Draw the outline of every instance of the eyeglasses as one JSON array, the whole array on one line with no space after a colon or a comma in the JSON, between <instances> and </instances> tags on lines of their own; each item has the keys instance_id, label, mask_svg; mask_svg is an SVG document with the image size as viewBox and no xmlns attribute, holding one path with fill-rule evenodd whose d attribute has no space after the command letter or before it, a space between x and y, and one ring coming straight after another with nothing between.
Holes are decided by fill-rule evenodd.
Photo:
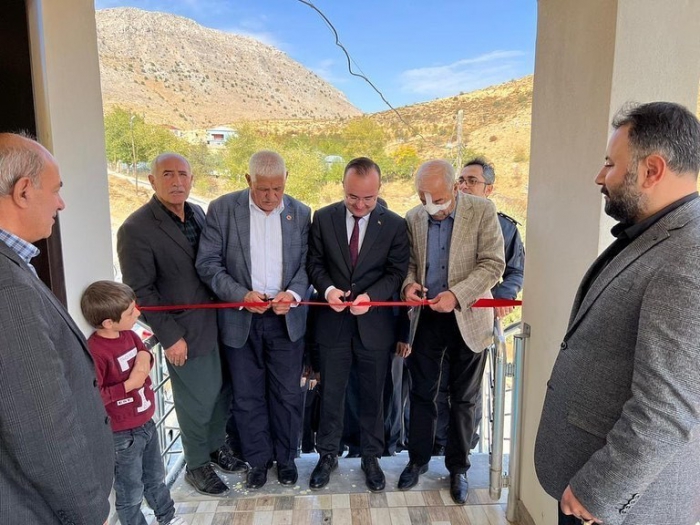
<instances>
[{"instance_id":1,"label":"eyeglasses","mask_svg":"<svg viewBox=\"0 0 700 525\"><path fill-rule=\"evenodd\" d=\"M377 200L377 196L360 197L353 195L346 195L345 197L348 203L352 204L356 204L361 201L364 205L370 205Z\"/></svg>"},{"instance_id":2,"label":"eyeglasses","mask_svg":"<svg viewBox=\"0 0 700 525\"><path fill-rule=\"evenodd\" d=\"M457 182L461 185L461 184L465 184L469 187L473 187L477 185L478 184L483 184L486 186L491 185L491 183L478 180L476 177L467 177L466 179L463 177L459 177Z\"/></svg>"}]
</instances>

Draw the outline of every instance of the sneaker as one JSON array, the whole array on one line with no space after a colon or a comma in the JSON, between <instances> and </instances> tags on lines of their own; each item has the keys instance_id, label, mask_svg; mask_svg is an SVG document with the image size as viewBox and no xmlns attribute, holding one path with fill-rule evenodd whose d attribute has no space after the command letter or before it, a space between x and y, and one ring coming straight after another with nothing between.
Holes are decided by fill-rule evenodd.
<instances>
[{"instance_id":1,"label":"sneaker","mask_svg":"<svg viewBox=\"0 0 700 525\"><path fill-rule=\"evenodd\" d=\"M186 467L185 481L191 485L196 491L204 495L211 496L220 496L228 492L229 488L218 476L210 465L206 465L192 470Z\"/></svg>"},{"instance_id":2,"label":"sneaker","mask_svg":"<svg viewBox=\"0 0 700 525\"><path fill-rule=\"evenodd\" d=\"M218 467L224 472L229 473L244 472L248 470L248 464L238 458L228 445L223 445L216 451L210 454L211 464Z\"/></svg>"}]
</instances>

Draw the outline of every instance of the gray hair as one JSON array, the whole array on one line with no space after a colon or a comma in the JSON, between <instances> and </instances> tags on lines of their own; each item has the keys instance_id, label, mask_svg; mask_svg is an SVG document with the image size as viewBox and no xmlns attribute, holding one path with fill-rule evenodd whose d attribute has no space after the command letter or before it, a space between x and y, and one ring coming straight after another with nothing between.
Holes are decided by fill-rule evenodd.
<instances>
[{"instance_id":1,"label":"gray hair","mask_svg":"<svg viewBox=\"0 0 700 525\"><path fill-rule=\"evenodd\" d=\"M264 178L269 177L273 177L281 175L286 175L287 172L284 160L277 152L269 150L261 150L252 155L249 161L248 173L251 181L255 181L257 176Z\"/></svg>"},{"instance_id":2,"label":"gray hair","mask_svg":"<svg viewBox=\"0 0 700 525\"><path fill-rule=\"evenodd\" d=\"M629 142L633 169L644 158L652 154L657 154L664 158L669 168L676 173L693 173L696 179L700 168L700 122L694 114L682 105L669 102L654 102L640 105L631 103L624 106L613 119L612 125L615 130L629 125Z\"/></svg>"},{"instance_id":3,"label":"gray hair","mask_svg":"<svg viewBox=\"0 0 700 525\"><path fill-rule=\"evenodd\" d=\"M486 182L490 185L494 184L495 180L495 171L493 165L486 161L486 159L482 157L475 157L464 164L464 168L471 166L477 165L481 167L483 172L483 176Z\"/></svg>"},{"instance_id":4,"label":"gray hair","mask_svg":"<svg viewBox=\"0 0 700 525\"><path fill-rule=\"evenodd\" d=\"M187 164L188 169L191 175L191 166L187 158L179 154L171 152L166 152L160 154L154 158L151 164L150 173L154 176L157 172L158 164L162 161L168 158L173 157L180 159Z\"/></svg>"},{"instance_id":5,"label":"gray hair","mask_svg":"<svg viewBox=\"0 0 700 525\"><path fill-rule=\"evenodd\" d=\"M455 183L455 172L452 164L445 160L442 159L428 160L419 166L415 173L415 184L417 188L420 181L421 181L426 177L437 173L442 175L448 188L452 188Z\"/></svg>"},{"instance_id":6,"label":"gray hair","mask_svg":"<svg viewBox=\"0 0 700 525\"><path fill-rule=\"evenodd\" d=\"M18 180L23 177L28 177L32 184L38 187L41 183L41 174L45 166L45 157L42 153L41 149L30 147L23 147L21 142L13 140L4 141L0 140L0 196L5 196L10 194ZM20 137L35 142L30 136L23 134L0 134L0 139L5 135L6 138L11 138Z\"/></svg>"}]
</instances>

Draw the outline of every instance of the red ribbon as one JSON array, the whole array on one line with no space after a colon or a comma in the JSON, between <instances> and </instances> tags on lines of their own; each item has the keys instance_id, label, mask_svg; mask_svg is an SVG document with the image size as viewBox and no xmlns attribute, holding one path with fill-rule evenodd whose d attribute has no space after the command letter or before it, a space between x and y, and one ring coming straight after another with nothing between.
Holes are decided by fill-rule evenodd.
<instances>
[{"instance_id":1,"label":"red ribbon","mask_svg":"<svg viewBox=\"0 0 700 525\"><path fill-rule=\"evenodd\" d=\"M144 311L164 311L198 309L250 308L266 307L272 303L268 302L246 302L212 303L157 306L138 306L139 310ZM371 301L358 303L354 306L386 307L405 306L403 307L422 306L429 306L432 302L429 300L421 301ZM487 299L483 298L476 301L472 306L474 308L484 308L520 306L523 302L519 300L495 299ZM326 302L301 301L290 303L295 305L318 306L331 306ZM344 302L340 304L347 306L352 306L352 302Z\"/></svg>"}]
</instances>

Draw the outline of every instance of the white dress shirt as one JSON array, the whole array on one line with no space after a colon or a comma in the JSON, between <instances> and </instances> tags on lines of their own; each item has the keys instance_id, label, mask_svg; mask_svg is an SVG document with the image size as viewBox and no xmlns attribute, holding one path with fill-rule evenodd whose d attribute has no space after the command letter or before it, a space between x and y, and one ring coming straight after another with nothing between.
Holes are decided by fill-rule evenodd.
<instances>
[{"instance_id":1,"label":"white dress shirt","mask_svg":"<svg viewBox=\"0 0 700 525\"><path fill-rule=\"evenodd\" d=\"M358 248L358 258L361 251L363 242L367 229L371 213L369 213L362 217L358 222L359 229ZM346 225L348 245L349 245L351 236L355 224L355 220L352 213L346 208ZM326 290L324 294L325 299L328 300L328 293L332 290L337 288L334 286L329 286Z\"/></svg>"},{"instance_id":2,"label":"white dress shirt","mask_svg":"<svg viewBox=\"0 0 700 525\"><path fill-rule=\"evenodd\" d=\"M265 294L272 299L281 291L283 275L283 246L281 222L281 214L284 209L284 202L268 214L257 206L249 195L250 217L250 244L251 266L251 279L252 289ZM301 300L298 294L288 289L297 302Z\"/></svg>"}]
</instances>

